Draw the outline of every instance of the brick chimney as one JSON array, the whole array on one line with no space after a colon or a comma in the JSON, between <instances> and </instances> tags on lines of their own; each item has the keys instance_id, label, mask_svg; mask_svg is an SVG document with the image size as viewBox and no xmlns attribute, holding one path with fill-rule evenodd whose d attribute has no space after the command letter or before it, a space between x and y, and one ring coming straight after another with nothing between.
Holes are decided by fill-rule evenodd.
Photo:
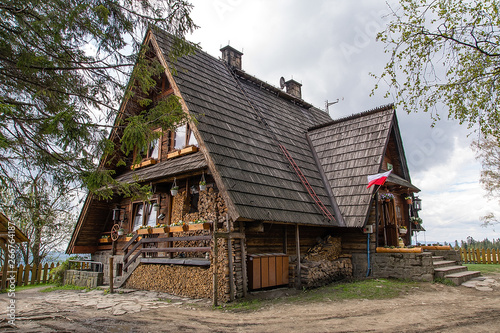
<instances>
[{"instance_id":1,"label":"brick chimney","mask_svg":"<svg viewBox=\"0 0 500 333\"><path fill-rule=\"evenodd\" d=\"M302 84L301 84L296 81L292 79L290 80L285 82L286 92L291 95L300 99L301 99L301 88Z\"/></svg>"},{"instance_id":2,"label":"brick chimney","mask_svg":"<svg viewBox=\"0 0 500 333\"><path fill-rule=\"evenodd\" d=\"M243 53L235 49L228 45L220 49L221 53L222 51L222 59L228 64L232 67L234 67L241 70L242 68L241 59L241 55L242 57Z\"/></svg>"}]
</instances>

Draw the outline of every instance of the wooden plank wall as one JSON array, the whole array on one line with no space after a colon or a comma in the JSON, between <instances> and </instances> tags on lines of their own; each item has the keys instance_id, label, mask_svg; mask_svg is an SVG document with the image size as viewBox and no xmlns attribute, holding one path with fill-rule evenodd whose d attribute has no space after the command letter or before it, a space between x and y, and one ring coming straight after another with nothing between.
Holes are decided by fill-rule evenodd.
<instances>
[{"instance_id":1,"label":"wooden plank wall","mask_svg":"<svg viewBox=\"0 0 500 333\"><path fill-rule=\"evenodd\" d=\"M246 235L247 253L252 254L277 253L284 253L284 243L286 238L286 254L293 256L296 255L296 246L295 225L276 224L264 223L264 232L251 232L247 231ZM307 250L316 245L320 239L324 239L327 235L338 236L340 228L331 228L308 226L300 226L300 251L303 256ZM363 238L366 243L366 236L362 234ZM357 239L353 235L352 239ZM286 237L285 236L286 229Z\"/></svg>"}]
</instances>

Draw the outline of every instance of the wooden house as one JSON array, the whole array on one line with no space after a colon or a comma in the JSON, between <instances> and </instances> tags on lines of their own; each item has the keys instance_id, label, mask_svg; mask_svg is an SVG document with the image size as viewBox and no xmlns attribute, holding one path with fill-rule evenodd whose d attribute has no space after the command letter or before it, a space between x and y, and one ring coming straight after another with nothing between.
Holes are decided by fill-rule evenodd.
<instances>
[{"instance_id":1,"label":"wooden house","mask_svg":"<svg viewBox=\"0 0 500 333\"><path fill-rule=\"evenodd\" d=\"M283 89L276 88L242 70L242 53L228 46L221 49L222 58L218 59L201 51L178 59L175 74L169 68L170 36L164 32L150 30L144 40L165 68L156 101L173 93L179 98L184 111L195 117L198 122L180 126L153 143L140 164L115 167L117 179L124 182L137 180L152 187L152 197L146 201L134 201L116 195L113 200L99 200L93 195L88 195L67 250L68 253L91 253L94 259L107 264L109 256L114 256L115 284L126 284L131 287L162 290L197 297L216 297L226 300L244 296L248 290L284 285L313 286L346 276L363 276L367 269L367 239L373 252L377 244L392 245L402 237L407 245L411 238L399 234L399 225L410 227L409 218L411 211L403 199L419 190L411 184L394 108L390 105L337 120L302 99L301 84L293 80L283 82ZM395 198L388 203L376 203L373 188L366 189L367 176L392 167L393 173L379 192L392 192ZM132 100L122 103L123 113L139 112L141 108ZM374 225L373 233L365 234L367 225ZM207 184L200 188L200 180Z\"/></svg>"}]
</instances>

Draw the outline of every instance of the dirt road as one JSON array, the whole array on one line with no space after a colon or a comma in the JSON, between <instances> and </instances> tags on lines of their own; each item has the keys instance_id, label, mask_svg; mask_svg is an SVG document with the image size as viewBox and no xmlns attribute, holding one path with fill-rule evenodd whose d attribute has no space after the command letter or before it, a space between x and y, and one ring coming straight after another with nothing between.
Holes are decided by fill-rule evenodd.
<instances>
[{"instance_id":1,"label":"dirt road","mask_svg":"<svg viewBox=\"0 0 500 333\"><path fill-rule=\"evenodd\" d=\"M452 287L440 284L422 283L401 297L385 300L358 300L298 302L286 299L276 305L267 305L262 309L254 311L226 311L219 309L213 310L208 300L191 300L173 297L163 293L141 291L120 294L104 295L103 291L56 291L42 294L37 288L16 293L16 329L11 329L5 319L0 323L0 330L7 332L211 332L397 332L500 332L500 288L498 283L489 292L463 287ZM5 310L9 301L7 294L1 294L0 299L2 318L6 316ZM496 282L500 282L500 275L495 275Z\"/></svg>"}]
</instances>

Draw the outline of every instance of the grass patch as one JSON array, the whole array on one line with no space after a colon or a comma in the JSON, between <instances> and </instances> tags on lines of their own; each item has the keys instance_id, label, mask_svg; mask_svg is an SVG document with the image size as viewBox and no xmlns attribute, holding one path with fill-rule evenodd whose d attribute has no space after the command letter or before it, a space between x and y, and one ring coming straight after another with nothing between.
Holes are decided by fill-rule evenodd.
<instances>
[{"instance_id":1,"label":"grass patch","mask_svg":"<svg viewBox=\"0 0 500 333\"><path fill-rule=\"evenodd\" d=\"M271 305L291 303L303 303L328 301L333 302L351 299L371 299L369 300L395 298L419 286L418 282L388 279L369 279L357 281L341 283L334 283L317 289L305 290L298 295L281 297L272 299L262 299L242 300L220 306L216 309L222 309L226 311L255 311Z\"/></svg>"},{"instance_id":2,"label":"grass patch","mask_svg":"<svg viewBox=\"0 0 500 333\"><path fill-rule=\"evenodd\" d=\"M16 285L15 292L32 289L35 288L42 287L46 286L47 287L53 286L53 284L44 284L40 283L42 284L32 284L18 287ZM9 291L8 287L7 289L0 291L0 293L6 293Z\"/></svg>"},{"instance_id":3,"label":"grass patch","mask_svg":"<svg viewBox=\"0 0 500 333\"><path fill-rule=\"evenodd\" d=\"M438 283L450 286L456 286L454 282L452 280L444 278L435 278L433 282L436 283Z\"/></svg>"},{"instance_id":4,"label":"grass patch","mask_svg":"<svg viewBox=\"0 0 500 333\"><path fill-rule=\"evenodd\" d=\"M467 267L469 271L479 271L483 274L494 273L496 273L500 274L500 264L464 264L462 265Z\"/></svg>"},{"instance_id":5,"label":"grass patch","mask_svg":"<svg viewBox=\"0 0 500 333\"><path fill-rule=\"evenodd\" d=\"M54 286L40 290L42 292L50 292L60 290L87 290L87 291L92 290L86 287L82 287L73 285L65 285L61 286Z\"/></svg>"},{"instance_id":6,"label":"grass patch","mask_svg":"<svg viewBox=\"0 0 500 333\"><path fill-rule=\"evenodd\" d=\"M370 279L366 280L343 283L336 283L316 289L310 290L306 290L303 295L298 297L298 301L322 301L326 300L333 301L337 301L349 299L385 299L398 297L401 293L406 292L417 286L416 282L388 279Z\"/></svg>"}]
</instances>

